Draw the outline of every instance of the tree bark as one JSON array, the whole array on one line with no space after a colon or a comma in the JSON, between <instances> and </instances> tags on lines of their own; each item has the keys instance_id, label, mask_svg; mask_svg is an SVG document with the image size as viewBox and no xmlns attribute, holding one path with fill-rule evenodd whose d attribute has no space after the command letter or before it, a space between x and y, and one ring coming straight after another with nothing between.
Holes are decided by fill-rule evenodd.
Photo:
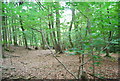
<instances>
[{"instance_id":1,"label":"tree bark","mask_svg":"<svg viewBox=\"0 0 120 81\"><path fill-rule=\"evenodd\" d=\"M62 53L61 42L59 41L61 41L60 28L60 20L59 15L60 17L59 11L60 10L56 9L56 22L57 34L57 43L55 47L56 51L57 52ZM60 7L58 6L60 6L58 1L57 3L56 1L56 6Z\"/></svg>"},{"instance_id":2,"label":"tree bark","mask_svg":"<svg viewBox=\"0 0 120 81\"><path fill-rule=\"evenodd\" d=\"M72 48L73 46L71 35L72 26L74 22L75 9L72 9L72 18L69 30L69 41Z\"/></svg>"},{"instance_id":3,"label":"tree bark","mask_svg":"<svg viewBox=\"0 0 120 81\"><path fill-rule=\"evenodd\" d=\"M23 32L23 37L25 44L26 49L28 49L27 39L26 38L26 34L24 33L25 31L25 29L24 29L21 17L20 15L20 22L21 28Z\"/></svg>"},{"instance_id":4,"label":"tree bark","mask_svg":"<svg viewBox=\"0 0 120 81\"><path fill-rule=\"evenodd\" d=\"M6 49L7 47L7 37L6 26L7 22L6 21L6 16L2 16L2 28L3 32L2 30L3 37L2 35L3 39L3 49ZM4 14L4 9L2 11Z\"/></svg>"},{"instance_id":5,"label":"tree bark","mask_svg":"<svg viewBox=\"0 0 120 81\"><path fill-rule=\"evenodd\" d=\"M55 45L54 42L53 38L54 40L53 35L51 30L50 34L50 38L52 42L53 47ZM51 26L50 20L48 16L49 24L48 25L49 29L52 29Z\"/></svg>"},{"instance_id":6,"label":"tree bark","mask_svg":"<svg viewBox=\"0 0 120 81\"><path fill-rule=\"evenodd\" d=\"M2 66L3 59L2 56L2 44L0 42L0 66ZM3 24L0 22L0 41L2 41L2 28ZM0 81L1 81L2 77L2 68L0 68ZM0 21L3 21L2 20L2 16L0 14ZM0 9L2 6L1 7L2 3L0 2ZM0 10L0 12L1 14L3 10Z\"/></svg>"},{"instance_id":7,"label":"tree bark","mask_svg":"<svg viewBox=\"0 0 120 81\"><path fill-rule=\"evenodd\" d=\"M22 19L20 18L22 18L19 14L20 20L20 22L21 28L23 32L23 37L25 44L26 49L28 49L27 38L26 40L25 28L24 30ZM21 0L19 3L19 6L23 4L23 2Z\"/></svg>"},{"instance_id":8,"label":"tree bark","mask_svg":"<svg viewBox=\"0 0 120 81\"><path fill-rule=\"evenodd\" d=\"M108 39L108 43L109 41L108 46L109 48L110 44L110 43L112 35L112 31L109 31L108 34L109 34ZM107 48L106 49L106 55L104 56L108 57L112 57L109 55L109 50L111 49ZM108 18L109 20L109 9L107 7ZM111 22L108 23L111 24Z\"/></svg>"},{"instance_id":9,"label":"tree bark","mask_svg":"<svg viewBox=\"0 0 120 81\"><path fill-rule=\"evenodd\" d=\"M13 40L14 46L18 46L17 42L17 38L16 27L14 26L12 26L13 36ZM12 18L12 23L14 23L14 20Z\"/></svg>"},{"instance_id":10,"label":"tree bark","mask_svg":"<svg viewBox=\"0 0 120 81\"><path fill-rule=\"evenodd\" d=\"M46 49L45 44L44 36L42 32L41 31L42 41L42 48L45 49Z\"/></svg>"}]
</instances>

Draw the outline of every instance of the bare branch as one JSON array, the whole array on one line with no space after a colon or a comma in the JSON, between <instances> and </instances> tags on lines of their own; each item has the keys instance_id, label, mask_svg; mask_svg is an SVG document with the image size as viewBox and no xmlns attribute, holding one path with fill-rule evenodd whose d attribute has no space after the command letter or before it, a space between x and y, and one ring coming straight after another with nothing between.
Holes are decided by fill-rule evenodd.
<instances>
[{"instance_id":1,"label":"bare branch","mask_svg":"<svg viewBox=\"0 0 120 81\"><path fill-rule=\"evenodd\" d=\"M80 10L78 10L84 17L88 19L88 17Z\"/></svg>"},{"instance_id":2,"label":"bare branch","mask_svg":"<svg viewBox=\"0 0 120 81\"><path fill-rule=\"evenodd\" d=\"M35 0L37 4L39 7L40 9L40 6L42 10L46 9L47 11L48 9L42 5L39 1ZM39 4L38 5L38 3L39 3Z\"/></svg>"},{"instance_id":3,"label":"bare branch","mask_svg":"<svg viewBox=\"0 0 120 81\"><path fill-rule=\"evenodd\" d=\"M39 30L35 29L36 28L31 28L31 29L41 33L43 31Z\"/></svg>"},{"instance_id":4,"label":"bare branch","mask_svg":"<svg viewBox=\"0 0 120 81\"><path fill-rule=\"evenodd\" d=\"M45 38L44 38L47 45L46 45L55 59L63 66L66 71L74 77L74 79L78 79L77 78L73 73L69 71L65 65L56 57L56 53L54 53L48 44ZM38 32L39 32L43 33L43 37L44 36L44 32L33 28L30 29L32 29ZM57 52L57 54L58 54L58 53Z\"/></svg>"}]
</instances>

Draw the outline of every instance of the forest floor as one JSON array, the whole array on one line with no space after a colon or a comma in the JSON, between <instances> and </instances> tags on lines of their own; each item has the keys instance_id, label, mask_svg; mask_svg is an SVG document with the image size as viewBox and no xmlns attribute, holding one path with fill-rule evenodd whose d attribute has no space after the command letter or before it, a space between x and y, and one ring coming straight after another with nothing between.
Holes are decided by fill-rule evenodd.
<instances>
[{"instance_id":1,"label":"forest floor","mask_svg":"<svg viewBox=\"0 0 120 81\"><path fill-rule=\"evenodd\" d=\"M28 50L23 47L17 47L11 46L10 49L15 51L13 52L6 52L5 50L4 55L7 57L3 59L3 67L4 65L3 74L3 78L10 78L12 79L21 78L30 79L28 78L39 79L73 79L73 75L72 77L51 54L50 50L44 50L40 49L38 50L32 49L34 50ZM103 77L110 78L117 78L118 76L118 54L111 54L112 58L109 58L103 57L104 55L103 53L100 66L96 66L95 69L95 73L100 77L105 76ZM63 54L61 54L57 55L57 57L69 70L77 76L79 63L79 59L78 55L71 55L71 56L65 53ZM83 69L89 73L92 73L92 69L89 68L92 67L91 61L85 65L85 68ZM90 58L86 56L85 58L85 62L86 61ZM54 53L54 50L53 51Z\"/></svg>"}]
</instances>

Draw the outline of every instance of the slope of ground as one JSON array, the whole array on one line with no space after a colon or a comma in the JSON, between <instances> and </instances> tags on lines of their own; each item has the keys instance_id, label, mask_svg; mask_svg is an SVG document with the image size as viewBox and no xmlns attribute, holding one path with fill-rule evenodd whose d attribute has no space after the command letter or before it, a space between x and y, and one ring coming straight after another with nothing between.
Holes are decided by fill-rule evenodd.
<instances>
[{"instance_id":1,"label":"slope of ground","mask_svg":"<svg viewBox=\"0 0 120 81\"><path fill-rule=\"evenodd\" d=\"M61 65L51 54L52 53L48 50L41 50L43 49L35 50L28 50L23 47L17 47L11 46L10 50L14 50L14 52L4 52L6 58L4 58L3 63L4 68L3 71L3 78L7 78L8 77L13 79L14 78L23 78L27 79L31 78L40 79L73 79L73 75L72 77ZM107 58L104 58L101 62L100 66L96 66L95 69L96 69L95 71L98 75L102 77L103 76L107 78L117 78L118 76L118 69L117 54L115 54L111 57L115 57L112 60ZM69 70L70 71L76 75L77 75L78 72L79 60L77 55L74 55L70 56L66 54L61 54L57 57L63 64L67 65L66 66ZM92 73L92 69L88 68L92 66L90 61L87 65L86 63L84 70L85 70L90 73ZM86 61L90 58L86 57L85 60ZM53 51L54 53L54 50Z\"/></svg>"}]
</instances>

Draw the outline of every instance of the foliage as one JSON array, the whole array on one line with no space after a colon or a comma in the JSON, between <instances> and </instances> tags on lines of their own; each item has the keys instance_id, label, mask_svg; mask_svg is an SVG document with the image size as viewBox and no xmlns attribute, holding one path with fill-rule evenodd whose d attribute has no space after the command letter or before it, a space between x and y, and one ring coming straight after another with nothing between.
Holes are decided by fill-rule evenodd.
<instances>
[{"instance_id":1,"label":"foliage","mask_svg":"<svg viewBox=\"0 0 120 81\"><path fill-rule=\"evenodd\" d=\"M119 25L117 21L118 21L118 10L117 3L115 2L59 2L27 2L23 2L21 6L19 2L8 2L10 3L4 2L3 1L2 6L3 15L3 19L2 24L3 22L2 32L3 36L2 41L3 44L14 44L19 43L17 44L25 46L25 37L28 45L45 47L46 43L47 42L49 46L51 46L55 47L55 51L57 48L60 52L61 51L60 47L65 50L65 49L69 49L68 50L64 52L70 52L70 55L80 55L84 56L85 55L89 55L93 60L93 67L89 67L94 70L94 65L98 65L97 66L101 64L99 61L100 61L101 57L99 55L101 52L106 51L107 56L110 52L118 52L120 47L118 45L120 38L118 38L118 29ZM100 52L96 54L92 52ZM71 41L68 41L70 38L71 37ZM99 62L95 62L94 61L98 61ZM23 30L22 28L23 25Z\"/></svg>"}]
</instances>

